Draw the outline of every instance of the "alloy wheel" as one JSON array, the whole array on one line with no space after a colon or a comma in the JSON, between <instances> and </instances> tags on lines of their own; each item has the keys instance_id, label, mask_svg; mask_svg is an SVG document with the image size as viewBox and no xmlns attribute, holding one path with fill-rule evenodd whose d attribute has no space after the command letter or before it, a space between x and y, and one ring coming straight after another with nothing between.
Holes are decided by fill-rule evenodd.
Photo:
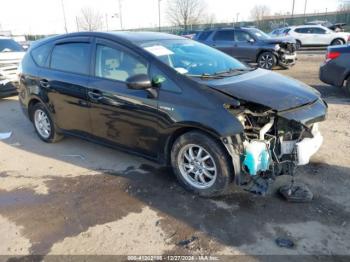
<instances>
[{"instance_id":1,"label":"alloy wheel","mask_svg":"<svg viewBox=\"0 0 350 262\"><path fill-rule=\"evenodd\" d=\"M273 59L272 55L268 54L263 54L265 55L262 55L259 61L259 67L266 69L271 69L273 67L274 61L274 57Z\"/></svg>"},{"instance_id":2,"label":"alloy wheel","mask_svg":"<svg viewBox=\"0 0 350 262\"><path fill-rule=\"evenodd\" d=\"M38 132L43 138L47 139L50 137L51 133L51 126L49 118L46 113L42 110L40 109L35 110L34 119L35 126Z\"/></svg>"},{"instance_id":3,"label":"alloy wheel","mask_svg":"<svg viewBox=\"0 0 350 262\"><path fill-rule=\"evenodd\" d=\"M217 170L216 165L214 159L209 152L202 147L198 145L194 144L188 144L181 149L178 155L177 163L179 167L181 174L186 181L192 186L198 189L205 189L211 187L215 182L217 175Z\"/></svg>"}]
</instances>

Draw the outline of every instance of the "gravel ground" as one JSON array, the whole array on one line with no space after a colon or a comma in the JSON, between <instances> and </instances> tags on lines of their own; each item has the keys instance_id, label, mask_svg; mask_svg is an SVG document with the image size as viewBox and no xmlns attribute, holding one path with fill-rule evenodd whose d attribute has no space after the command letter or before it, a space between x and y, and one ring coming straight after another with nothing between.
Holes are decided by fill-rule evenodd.
<instances>
[{"instance_id":1,"label":"gravel ground","mask_svg":"<svg viewBox=\"0 0 350 262\"><path fill-rule=\"evenodd\" d=\"M314 194L314 199L311 203L295 204L286 202L275 193L265 197L260 197L235 189L226 197L211 199L199 198L188 193L179 186L170 170L140 158L73 138L67 138L56 144L46 144L40 141L35 134L32 126L19 109L17 98L0 99L0 132L13 131L11 138L0 142L0 254L5 262L10 255L26 262L24 255L35 254L44 256L49 254L70 255L207 255L243 255L249 261L264 260L259 255L350 255L350 159L348 153L350 149L350 98L341 89L324 85L318 79L318 68L323 59L321 55L303 55L299 57L297 65L290 70L277 70L277 72L300 80L318 89L329 104L329 118L319 126L325 140L321 150L314 156L310 165L299 169L297 180L308 185ZM288 238L296 245L292 248L279 248L274 241L279 237ZM280 177L276 182L275 187L287 182L289 177ZM274 256L275 261L281 261L279 256Z\"/></svg>"}]
</instances>

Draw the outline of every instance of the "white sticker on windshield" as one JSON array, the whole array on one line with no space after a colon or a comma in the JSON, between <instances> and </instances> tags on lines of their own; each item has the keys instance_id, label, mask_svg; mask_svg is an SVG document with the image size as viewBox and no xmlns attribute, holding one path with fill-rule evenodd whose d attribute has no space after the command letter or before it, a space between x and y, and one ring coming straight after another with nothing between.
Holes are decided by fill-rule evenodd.
<instances>
[{"instance_id":1,"label":"white sticker on windshield","mask_svg":"<svg viewBox=\"0 0 350 262\"><path fill-rule=\"evenodd\" d=\"M176 67L175 70L181 74L185 74L188 73L188 70L184 69L186 68Z\"/></svg>"},{"instance_id":2,"label":"white sticker on windshield","mask_svg":"<svg viewBox=\"0 0 350 262\"><path fill-rule=\"evenodd\" d=\"M145 47L144 49L149 52L156 56L162 56L175 54L172 51L163 46L159 45L154 45L156 46Z\"/></svg>"}]
</instances>

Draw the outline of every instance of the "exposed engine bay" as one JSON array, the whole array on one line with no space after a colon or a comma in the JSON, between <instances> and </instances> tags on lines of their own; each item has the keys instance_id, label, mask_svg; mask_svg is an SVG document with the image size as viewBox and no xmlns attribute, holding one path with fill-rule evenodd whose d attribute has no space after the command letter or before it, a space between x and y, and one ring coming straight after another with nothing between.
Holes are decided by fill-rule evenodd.
<instances>
[{"instance_id":1,"label":"exposed engine bay","mask_svg":"<svg viewBox=\"0 0 350 262\"><path fill-rule=\"evenodd\" d=\"M279 64L283 66L287 67L291 65L294 65L296 61L296 47L294 43L284 42L280 42L282 43L278 43L279 48L277 48L276 52L277 52L279 59Z\"/></svg>"},{"instance_id":2,"label":"exposed engine bay","mask_svg":"<svg viewBox=\"0 0 350 262\"><path fill-rule=\"evenodd\" d=\"M237 118L244 128L244 132L236 143L241 145L234 150L240 154L240 166L241 168L239 178L235 181L241 186L253 181L255 185L258 181L258 189L248 190L262 195L267 189L269 180L274 180L276 176L285 175L289 175L293 176L297 166L305 165L309 163L311 156L317 152L323 142L323 138L318 129L318 123L314 123L306 125L296 121L286 119L278 115L275 111L263 109L251 111L250 109L244 108L236 110L229 109Z\"/></svg>"}]
</instances>

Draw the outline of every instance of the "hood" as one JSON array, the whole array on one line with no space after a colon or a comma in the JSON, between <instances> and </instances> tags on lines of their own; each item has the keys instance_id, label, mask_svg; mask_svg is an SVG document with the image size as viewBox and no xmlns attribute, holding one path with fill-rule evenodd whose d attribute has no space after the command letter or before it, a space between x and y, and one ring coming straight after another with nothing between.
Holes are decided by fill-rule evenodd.
<instances>
[{"instance_id":1,"label":"hood","mask_svg":"<svg viewBox=\"0 0 350 262\"><path fill-rule=\"evenodd\" d=\"M21 60L25 54L25 52L0 52L0 67L1 65L12 64L19 64Z\"/></svg>"},{"instance_id":2,"label":"hood","mask_svg":"<svg viewBox=\"0 0 350 262\"><path fill-rule=\"evenodd\" d=\"M291 78L269 71L261 69L256 69L256 70L237 76L215 80L208 82L203 81L202 83L210 87L218 90L226 94L241 100L254 103L265 106L276 111L282 111L294 108L314 102L320 97L319 93L314 89L305 84Z\"/></svg>"},{"instance_id":3,"label":"hood","mask_svg":"<svg viewBox=\"0 0 350 262\"><path fill-rule=\"evenodd\" d=\"M274 37L276 38L271 38L263 40L265 43L272 44L279 44L284 43L295 44L296 42L296 40L294 38L290 37Z\"/></svg>"}]
</instances>

